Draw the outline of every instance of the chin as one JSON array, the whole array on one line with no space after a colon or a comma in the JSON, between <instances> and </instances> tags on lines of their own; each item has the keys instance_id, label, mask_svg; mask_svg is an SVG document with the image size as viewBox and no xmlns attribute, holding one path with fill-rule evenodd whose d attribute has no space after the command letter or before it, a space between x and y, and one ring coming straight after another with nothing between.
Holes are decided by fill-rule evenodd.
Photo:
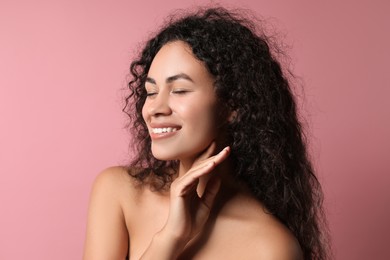
<instances>
[{"instance_id":1,"label":"chin","mask_svg":"<svg viewBox=\"0 0 390 260\"><path fill-rule=\"evenodd\" d=\"M152 154L156 159L164 161L183 160L192 160L198 157L201 153L205 151L215 139L215 135L211 135L206 133L202 133L197 135L194 133L190 139L187 134L186 138L169 138L157 140L152 140L151 145L151 150Z\"/></svg>"},{"instance_id":2,"label":"chin","mask_svg":"<svg viewBox=\"0 0 390 260\"><path fill-rule=\"evenodd\" d=\"M152 153L155 158L161 161L168 161L179 160L175 157L171 156L164 154L165 155Z\"/></svg>"},{"instance_id":3,"label":"chin","mask_svg":"<svg viewBox=\"0 0 390 260\"><path fill-rule=\"evenodd\" d=\"M163 161L167 161L178 160L178 154L173 152L169 151L169 149L161 149L153 148L153 145L151 151L152 151L152 155L157 159Z\"/></svg>"},{"instance_id":4,"label":"chin","mask_svg":"<svg viewBox=\"0 0 390 260\"><path fill-rule=\"evenodd\" d=\"M204 151L207 147L208 146L195 147L192 149L184 149L186 150L176 148L176 149L170 148L172 149L168 149L167 147L162 148L158 147L153 147L153 144L152 147L152 153L155 158L162 161L187 160L192 160L199 156L200 153Z\"/></svg>"},{"instance_id":5,"label":"chin","mask_svg":"<svg viewBox=\"0 0 390 260\"><path fill-rule=\"evenodd\" d=\"M154 157L159 160L165 161L182 160L184 159L196 157L199 153L198 149L181 149L177 147L175 147L177 148L164 146L164 147L155 146L154 147L152 143L152 148L151 150Z\"/></svg>"}]
</instances>

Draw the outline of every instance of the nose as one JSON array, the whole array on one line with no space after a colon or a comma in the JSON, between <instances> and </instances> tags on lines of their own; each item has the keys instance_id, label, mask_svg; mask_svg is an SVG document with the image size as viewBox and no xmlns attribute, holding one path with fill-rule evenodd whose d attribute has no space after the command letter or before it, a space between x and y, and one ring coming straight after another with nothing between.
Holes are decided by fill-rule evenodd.
<instances>
[{"instance_id":1,"label":"nose","mask_svg":"<svg viewBox=\"0 0 390 260\"><path fill-rule=\"evenodd\" d=\"M169 103L169 93L165 93L165 91L160 91L159 93L155 94L155 96L149 99L145 105L147 104L149 108L148 107L148 111L150 116L155 116L170 115L172 112L171 107Z\"/></svg>"}]
</instances>

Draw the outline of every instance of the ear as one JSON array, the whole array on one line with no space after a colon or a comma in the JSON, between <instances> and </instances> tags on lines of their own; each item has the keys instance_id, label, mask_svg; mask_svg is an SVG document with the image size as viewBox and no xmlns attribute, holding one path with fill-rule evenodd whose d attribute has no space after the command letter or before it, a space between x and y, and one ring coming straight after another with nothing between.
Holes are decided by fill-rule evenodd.
<instances>
[{"instance_id":1,"label":"ear","mask_svg":"<svg viewBox=\"0 0 390 260\"><path fill-rule=\"evenodd\" d=\"M228 118L228 122L231 123L236 119L237 115L237 111L235 110L231 111L230 112Z\"/></svg>"}]
</instances>

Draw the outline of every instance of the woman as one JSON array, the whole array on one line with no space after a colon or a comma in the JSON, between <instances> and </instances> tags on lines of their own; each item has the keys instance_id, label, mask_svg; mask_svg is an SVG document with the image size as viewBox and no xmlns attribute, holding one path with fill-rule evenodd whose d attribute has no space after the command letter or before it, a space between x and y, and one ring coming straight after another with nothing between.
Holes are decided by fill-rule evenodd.
<instances>
[{"instance_id":1,"label":"woman","mask_svg":"<svg viewBox=\"0 0 390 260\"><path fill-rule=\"evenodd\" d=\"M137 154L130 166L109 168L99 175L94 184L90 205L84 259L124 259L127 255L132 259L327 259L322 212L322 193L307 156L303 136L290 86L279 64L271 53L267 38L261 34L256 34L255 26L249 21L222 8L201 11L173 20L154 37L148 41L139 58L131 64L132 81L128 84L132 94L127 98L125 111L131 119Z\"/></svg>"}]
</instances>

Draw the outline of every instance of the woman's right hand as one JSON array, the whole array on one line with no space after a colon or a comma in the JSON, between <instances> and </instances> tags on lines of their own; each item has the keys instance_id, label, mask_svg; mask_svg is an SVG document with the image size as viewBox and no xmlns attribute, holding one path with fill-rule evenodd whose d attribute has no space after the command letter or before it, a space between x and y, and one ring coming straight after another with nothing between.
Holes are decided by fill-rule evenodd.
<instances>
[{"instance_id":1,"label":"woman's right hand","mask_svg":"<svg viewBox=\"0 0 390 260\"><path fill-rule=\"evenodd\" d=\"M221 183L220 177L217 173L212 176L205 176L212 172L216 166L222 163L228 156L230 151L230 147L226 147L222 151L215 155L216 144L212 143L205 152L202 153L194 162L189 170L183 175L177 178L172 182L170 190L170 206L169 213L165 226L155 236L147 249L141 259L155 259L156 256L159 259L174 259L181 253L188 242L201 232L203 227L208 219ZM197 188L202 177L207 180L205 189L202 195L198 195Z\"/></svg>"},{"instance_id":2,"label":"woman's right hand","mask_svg":"<svg viewBox=\"0 0 390 260\"><path fill-rule=\"evenodd\" d=\"M205 176L212 172L214 168L225 160L228 157L230 150L229 146L225 148L220 152L212 157L216 146L213 142L204 153L202 153L195 161L192 166L184 175L179 177L172 182L170 190L170 209L167 221L161 232L165 232L174 239L178 240L181 244L186 244L193 238L200 233L209 216L214 203L215 198L219 190L220 184L220 177L216 175L210 176ZM201 197L197 191L199 182L201 177L207 177L208 181Z\"/></svg>"}]
</instances>

